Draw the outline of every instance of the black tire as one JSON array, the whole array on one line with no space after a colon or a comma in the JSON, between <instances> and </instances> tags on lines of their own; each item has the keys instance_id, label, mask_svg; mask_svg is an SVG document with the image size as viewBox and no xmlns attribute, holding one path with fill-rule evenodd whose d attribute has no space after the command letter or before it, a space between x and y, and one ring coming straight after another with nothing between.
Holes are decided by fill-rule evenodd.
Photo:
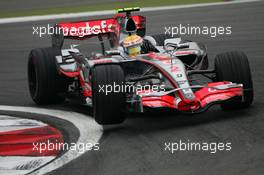
<instances>
[{"instance_id":1,"label":"black tire","mask_svg":"<svg viewBox=\"0 0 264 175\"><path fill-rule=\"evenodd\" d=\"M45 105L63 102L65 98L59 94L67 91L67 83L65 78L59 75L56 67L55 56L61 55L61 51L59 49L51 48L40 48L36 49L32 49L29 55L28 66L28 84L31 97L36 104L41 105Z\"/></svg>"},{"instance_id":2,"label":"black tire","mask_svg":"<svg viewBox=\"0 0 264 175\"><path fill-rule=\"evenodd\" d=\"M152 36L155 40L157 44L157 46L163 46L164 44L164 42L166 39L173 38L171 35L165 34L155 34L157 35L152 35Z\"/></svg>"},{"instance_id":3,"label":"black tire","mask_svg":"<svg viewBox=\"0 0 264 175\"><path fill-rule=\"evenodd\" d=\"M221 105L222 109L226 110L233 109L237 109L249 107L252 104L254 96L253 93L253 86L250 68L247 56L242 52L234 51L230 52L224 53L216 55L215 61L216 79L218 81L230 81L234 83L241 83L243 84L244 94L244 98L237 98L227 102Z\"/></svg>"},{"instance_id":4,"label":"black tire","mask_svg":"<svg viewBox=\"0 0 264 175\"><path fill-rule=\"evenodd\" d=\"M125 81L125 78L124 73L120 65L96 65L92 70L92 91L93 105L93 109L94 117L97 123L104 125L109 124L117 124L121 123L125 120L125 116L124 112L125 108L125 92L123 91L116 92L112 91L107 94L104 92L100 91L101 87L106 87L107 85L111 85L113 89L113 84L117 85L121 87Z\"/></svg>"}]
</instances>

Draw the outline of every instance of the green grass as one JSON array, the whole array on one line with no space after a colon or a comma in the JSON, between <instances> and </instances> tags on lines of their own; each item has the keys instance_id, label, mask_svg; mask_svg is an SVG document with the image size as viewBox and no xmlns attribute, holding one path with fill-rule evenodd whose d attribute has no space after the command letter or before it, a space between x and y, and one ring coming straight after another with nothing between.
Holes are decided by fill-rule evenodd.
<instances>
[{"instance_id":1,"label":"green grass","mask_svg":"<svg viewBox=\"0 0 264 175\"><path fill-rule=\"evenodd\" d=\"M93 11L104 10L111 10L126 7L133 7L137 6L142 7L147 7L164 6L171 5L190 4L199 3L218 2L222 0L132 0L130 1L123 2L103 3L99 3L91 5L83 6L71 6L59 7L55 8L43 9L27 11L20 11L18 10L14 12L15 11L8 11L0 12L0 18L12 17L25 16L44 15L51 14L70 13L83 12Z\"/></svg>"}]
</instances>

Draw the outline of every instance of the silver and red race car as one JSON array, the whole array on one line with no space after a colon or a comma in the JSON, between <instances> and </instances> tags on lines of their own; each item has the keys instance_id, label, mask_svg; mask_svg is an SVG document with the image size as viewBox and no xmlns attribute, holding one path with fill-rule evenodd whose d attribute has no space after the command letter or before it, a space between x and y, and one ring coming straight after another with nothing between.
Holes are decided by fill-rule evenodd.
<instances>
[{"instance_id":1,"label":"silver and red race car","mask_svg":"<svg viewBox=\"0 0 264 175\"><path fill-rule=\"evenodd\" d=\"M95 120L100 124L118 124L125 120L127 112L143 112L147 109L158 108L167 108L189 114L201 113L214 104L220 104L223 110L243 108L250 106L253 100L253 88L250 68L247 57L243 52L233 51L216 55L213 69L209 69L206 47L202 44L176 37L172 37L164 34L146 35L146 18L138 15L132 15L132 11L139 11L139 8L125 8L119 9L114 18L72 22L65 22L59 23L54 26L57 32L52 35L52 47L34 49L30 52L28 64L28 80L30 95L36 104L43 105L62 102L66 99L75 99L86 105L92 106ZM71 45L69 49L64 48L64 39L70 39L82 41L97 37L103 51L97 53L85 54L79 50L77 45ZM141 54L135 57L130 57L120 48L125 37L134 33L144 38L141 47ZM106 49L105 41L109 43Z\"/></svg>"}]
</instances>

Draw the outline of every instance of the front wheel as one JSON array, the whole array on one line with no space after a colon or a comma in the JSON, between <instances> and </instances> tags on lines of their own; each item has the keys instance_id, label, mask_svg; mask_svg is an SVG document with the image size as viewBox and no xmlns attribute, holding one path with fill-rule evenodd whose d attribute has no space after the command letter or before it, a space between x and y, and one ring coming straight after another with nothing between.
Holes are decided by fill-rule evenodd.
<instances>
[{"instance_id":1,"label":"front wheel","mask_svg":"<svg viewBox=\"0 0 264 175\"><path fill-rule=\"evenodd\" d=\"M243 98L234 99L234 100L227 102L221 105L222 109L226 110L229 109L233 109L244 108L248 107L252 104L253 100L253 86L250 68L247 56L242 52L235 51L229 52L228 52L216 55L215 62L216 80L219 81L229 81L235 83L239 83L243 84L244 95Z\"/></svg>"},{"instance_id":2,"label":"front wheel","mask_svg":"<svg viewBox=\"0 0 264 175\"><path fill-rule=\"evenodd\" d=\"M94 117L97 123L104 125L109 124L117 124L121 123L125 120L125 116L124 112L125 108L125 93L122 89L123 83L125 82L125 78L123 70L120 65L96 65L92 70L92 89L93 109Z\"/></svg>"}]
</instances>

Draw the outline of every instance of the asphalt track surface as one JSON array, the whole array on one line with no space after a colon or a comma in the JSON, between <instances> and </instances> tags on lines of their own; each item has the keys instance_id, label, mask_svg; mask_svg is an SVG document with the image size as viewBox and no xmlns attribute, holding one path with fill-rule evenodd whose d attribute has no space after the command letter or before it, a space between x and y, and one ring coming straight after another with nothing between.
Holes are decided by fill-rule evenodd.
<instances>
[{"instance_id":1,"label":"asphalt track surface","mask_svg":"<svg viewBox=\"0 0 264 175\"><path fill-rule=\"evenodd\" d=\"M50 173L57 175L77 174L81 175L92 174L132 174L161 174L165 175L169 174L192 175L200 174L251 175L259 175L264 174L264 110L263 101L264 73L263 69L264 63L263 53L264 39L264 1L251 3L184 9L145 13L148 19L148 34L164 33L164 26L177 26L179 23L204 26L232 26L232 35L213 38L206 36L192 36L186 37L198 41L203 42L208 46L209 58L212 66L214 56L218 53L230 50L241 50L248 54L251 67L255 91L255 99L252 107L244 110L228 112L221 111L219 107L212 108L205 113L191 117L178 114L176 115L162 114L134 115L129 117L123 125L107 127L100 141L100 151L89 152L61 168ZM50 42L48 37L40 38L32 35L32 26L39 26L56 21L44 21L40 22L20 23L0 25L0 105L35 106L28 94L26 74L27 56L31 48L49 46ZM179 140L195 142L232 142L232 150L228 152L219 152L212 155L208 152L190 151L179 151L172 154L164 150L164 142L179 142ZM45 107L62 109L91 114L90 109L67 103L63 104Z\"/></svg>"}]
</instances>

